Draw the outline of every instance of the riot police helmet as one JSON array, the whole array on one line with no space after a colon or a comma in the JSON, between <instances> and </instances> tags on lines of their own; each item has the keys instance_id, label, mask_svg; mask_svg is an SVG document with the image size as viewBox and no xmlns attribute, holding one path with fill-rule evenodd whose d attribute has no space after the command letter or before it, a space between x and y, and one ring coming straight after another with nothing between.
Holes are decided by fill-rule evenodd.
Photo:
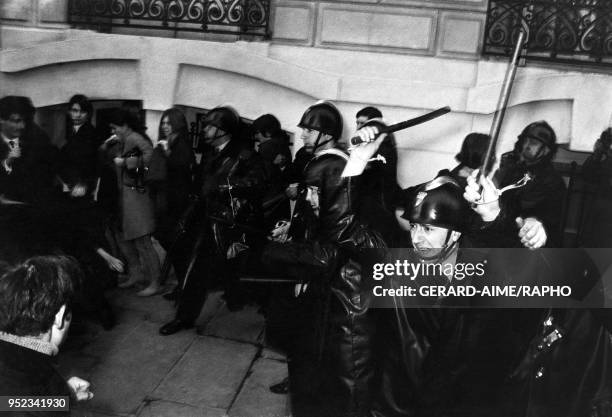
<instances>
[{"instance_id":1,"label":"riot police helmet","mask_svg":"<svg viewBox=\"0 0 612 417\"><path fill-rule=\"evenodd\" d=\"M332 103L328 101L320 101L309 107L304 113L298 125L301 128L315 130L321 133L330 135L333 140L337 140L341 137L343 128L343 121L342 116L336 106Z\"/></svg>"},{"instance_id":2,"label":"riot police helmet","mask_svg":"<svg viewBox=\"0 0 612 417\"><path fill-rule=\"evenodd\" d=\"M520 146L527 138L535 139L548 148L553 154L557 148L557 140L555 132L547 122L542 120L534 122L526 126L518 137Z\"/></svg>"},{"instance_id":3,"label":"riot police helmet","mask_svg":"<svg viewBox=\"0 0 612 417\"><path fill-rule=\"evenodd\" d=\"M467 227L467 220L470 216L470 208L463 196L463 191L457 182L452 178L445 176L441 176L419 187L416 192L411 194L407 203L405 211L402 217L410 222L425 225L429 225L459 232L464 232Z\"/></svg>"},{"instance_id":4,"label":"riot police helmet","mask_svg":"<svg viewBox=\"0 0 612 417\"><path fill-rule=\"evenodd\" d=\"M229 106L219 106L209 111L206 115L203 122L203 126L209 125L214 126L227 133L234 135L238 133L240 129L240 118L236 110Z\"/></svg>"}]
</instances>

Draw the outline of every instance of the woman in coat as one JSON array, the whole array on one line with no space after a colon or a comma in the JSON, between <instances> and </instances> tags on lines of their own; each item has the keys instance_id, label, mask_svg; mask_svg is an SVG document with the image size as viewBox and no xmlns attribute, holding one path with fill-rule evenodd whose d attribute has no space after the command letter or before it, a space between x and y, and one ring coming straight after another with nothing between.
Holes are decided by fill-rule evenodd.
<instances>
[{"instance_id":1,"label":"woman in coat","mask_svg":"<svg viewBox=\"0 0 612 417\"><path fill-rule=\"evenodd\" d=\"M144 167L149 165L153 152L153 147L150 141L137 132L139 129L138 122L127 110L119 109L111 115L110 123L111 131L117 138L119 144L113 148L116 152L113 160L117 173L119 196L119 217L116 229L121 248L128 261L129 279L120 286L126 288L131 286L144 279L148 279L150 284L136 295L142 296L150 296L159 292L159 281L160 269L159 260L152 244L151 236L155 229L155 221L154 204L149 191L145 185L143 175Z\"/></svg>"}]
</instances>

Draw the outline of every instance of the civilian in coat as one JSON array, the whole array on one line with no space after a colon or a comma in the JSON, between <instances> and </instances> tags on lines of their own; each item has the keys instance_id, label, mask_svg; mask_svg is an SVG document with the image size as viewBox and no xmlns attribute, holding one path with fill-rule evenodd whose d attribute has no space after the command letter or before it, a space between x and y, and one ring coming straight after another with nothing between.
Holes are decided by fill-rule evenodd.
<instances>
[{"instance_id":1,"label":"civilian in coat","mask_svg":"<svg viewBox=\"0 0 612 417\"><path fill-rule=\"evenodd\" d=\"M148 166L153 152L153 146L145 137L138 133L139 128L138 123L130 113L122 109L117 109L110 118L110 125L112 132L120 144L112 148L115 152L113 161L116 168L119 192L119 220L116 229L122 250L127 259L129 275L128 281L119 286L126 288L132 286L142 279L148 279L150 282L148 287L138 293L139 296L149 296L159 292L159 281L160 269L159 260L152 244L151 236L155 229L155 221L154 204L149 191L143 180L144 167Z\"/></svg>"}]
</instances>

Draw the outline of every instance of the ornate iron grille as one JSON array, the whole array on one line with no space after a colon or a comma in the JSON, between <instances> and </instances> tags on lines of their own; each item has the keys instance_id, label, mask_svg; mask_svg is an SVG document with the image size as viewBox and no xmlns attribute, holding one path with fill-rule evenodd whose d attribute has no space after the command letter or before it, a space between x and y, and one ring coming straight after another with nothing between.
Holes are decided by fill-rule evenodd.
<instances>
[{"instance_id":1,"label":"ornate iron grille","mask_svg":"<svg viewBox=\"0 0 612 417\"><path fill-rule=\"evenodd\" d=\"M488 8L483 55L510 55L521 27L528 32L527 57L533 59L573 63L588 63L608 65L612 65L612 1L608 0L490 0Z\"/></svg>"},{"instance_id":2,"label":"ornate iron grille","mask_svg":"<svg viewBox=\"0 0 612 417\"><path fill-rule=\"evenodd\" d=\"M162 29L176 31L194 31L216 33L243 34L268 37L268 29L270 0L69 0L68 19L70 23L77 26L94 27L100 30L108 31L114 27L128 27L154 29Z\"/></svg>"}]
</instances>

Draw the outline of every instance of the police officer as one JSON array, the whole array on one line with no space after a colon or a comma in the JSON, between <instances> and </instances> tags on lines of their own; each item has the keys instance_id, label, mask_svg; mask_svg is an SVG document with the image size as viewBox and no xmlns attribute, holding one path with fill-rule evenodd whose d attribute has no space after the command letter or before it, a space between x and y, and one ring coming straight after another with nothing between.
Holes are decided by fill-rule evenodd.
<instances>
[{"instance_id":1,"label":"police officer","mask_svg":"<svg viewBox=\"0 0 612 417\"><path fill-rule=\"evenodd\" d=\"M200 173L196 179L200 189L200 199L193 213L195 217L189 221L186 250L191 251L191 258L186 268L175 319L160 328L160 335L171 335L181 330L193 327L206 298L207 291L228 271L225 267L226 254L234 242L242 241L252 245L258 245L263 237L252 231L261 220L261 199L265 191L265 169L260 158L249 145L240 138L240 118L234 109L224 106L211 109L204 121L204 140L213 150L203 157Z\"/></svg>"},{"instance_id":2,"label":"police officer","mask_svg":"<svg viewBox=\"0 0 612 417\"><path fill-rule=\"evenodd\" d=\"M430 299L425 305L440 305L446 308L416 308L407 298L395 297L393 301L394 308L381 310L377 324L377 340L382 341L376 351L381 359L373 385L377 391L372 409L373 416L482 416L496 414L503 415L510 402L504 395L504 382L519 357L519 350L514 346L527 344L527 338L515 331L513 323L521 323L525 317L519 312L501 309L497 310L454 308L458 305L469 306L473 300L444 297ZM413 249L406 256L414 263L452 265L481 263L486 259L490 263L505 252L473 251L464 250L482 242L505 237L505 241L497 240L497 247L517 245L518 236L512 215L503 212L498 202L496 190L488 178L481 179L484 189L482 198L473 176L466 192L451 177L439 177L419 187L410 195L402 217L408 224ZM457 278L440 271L438 276L415 277L415 281L428 285L452 286L457 284ZM469 203L476 204L477 216ZM492 278L488 275L479 279L488 281ZM482 234L489 234L495 238L483 238Z\"/></svg>"},{"instance_id":3,"label":"police officer","mask_svg":"<svg viewBox=\"0 0 612 417\"><path fill-rule=\"evenodd\" d=\"M398 160L396 140L393 134L387 134L380 144L375 154L371 157L359 179L359 190L360 200L358 206L360 221L380 234L389 246L399 246L401 239L394 214L395 208L398 203L398 196L402 193L397 181L397 164ZM383 128L387 124L380 118L373 118L364 122L361 126ZM350 152L354 151L349 147Z\"/></svg>"},{"instance_id":4,"label":"police officer","mask_svg":"<svg viewBox=\"0 0 612 417\"><path fill-rule=\"evenodd\" d=\"M566 187L561 176L553 167L552 160L557 150L556 133L546 121L537 121L528 125L518 137L514 150L502 156L500 167L494 178L500 189L517 183L528 174L531 179L524 185L503 194L503 203L516 206L516 211L523 217L534 217L543 222L548 236L548 245L555 247L560 247L562 238L560 229L562 208Z\"/></svg>"},{"instance_id":5,"label":"police officer","mask_svg":"<svg viewBox=\"0 0 612 417\"><path fill-rule=\"evenodd\" d=\"M353 207L359 200L355 194L356 188L351 179L340 177L349 156L337 148L337 142L342 133L342 117L334 105L328 102L319 102L308 108L299 122L305 147L313 150L314 157L306 166L302 185L290 227L285 232L291 237L291 242L270 244L264 252L263 259L271 270L284 271L302 282L298 289L310 311L309 320L301 322L289 365L293 416L334 416L353 415L367 411L369 400L369 385L372 373L371 341L369 328L372 324L365 301L359 298L361 270L358 260L361 249L383 246L382 240L359 224Z\"/></svg>"}]
</instances>

